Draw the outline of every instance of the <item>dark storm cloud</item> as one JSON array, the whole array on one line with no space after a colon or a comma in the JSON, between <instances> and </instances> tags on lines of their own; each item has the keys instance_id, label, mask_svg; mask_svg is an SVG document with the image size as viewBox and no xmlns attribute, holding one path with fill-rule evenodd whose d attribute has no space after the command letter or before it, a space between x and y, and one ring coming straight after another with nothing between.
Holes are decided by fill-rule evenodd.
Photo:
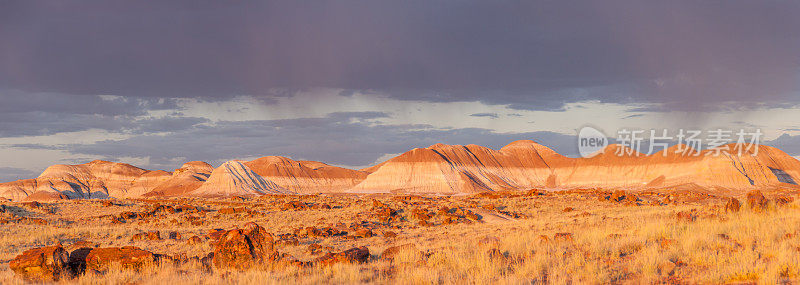
<instances>
[{"instance_id":1,"label":"dark storm cloud","mask_svg":"<svg viewBox=\"0 0 800 285\"><path fill-rule=\"evenodd\" d=\"M18 90L0 90L0 137L39 136L96 129L120 133L129 133L138 134L152 132L161 132L179 130L198 124L208 122L206 118L184 117L174 111L180 110L176 99L168 98L135 97L88 95L77 95L47 92L26 92ZM174 113L163 117L147 117L148 112L170 110Z\"/></svg>"},{"instance_id":2,"label":"dark storm cloud","mask_svg":"<svg viewBox=\"0 0 800 285\"><path fill-rule=\"evenodd\" d=\"M75 95L59 93L41 92L26 92L18 90L0 90L0 137L36 136L96 129L111 131L147 131L153 127L154 122L135 118L145 115L150 111L167 110L175 110L179 108L175 99L88 95Z\"/></svg>"},{"instance_id":3,"label":"dark storm cloud","mask_svg":"<svg viewBox=\"0 0 800 285\"><path fill-rule=\"evenodd\" d=\"M173 169L190 160L204 160L217 165L226 160L271 155L289 156L298 159L316 160L338 165L362 166L371 164L385 154L405 152L415 147L426 147L436 143L459 144L476 144L497 148L518 139L535 139L565 154L572 155L576 153L574 137L550 132L537 132L510 134L498 133L485 129L473 128L440 130L426 125L378 125L355 121L345 116L335 115L331 117L294 119L287 120L231 121L218 122L214 125L197 125L191 128L166 134L137 136L122 140L110 140L87 144L75 144L58 146L26 145L17 145L13 147L33 149L56 149L65 150L72 154L98 156L111 160L118 160L122 157L149 158L150 164L142 167L158 169Z\"/></svg>"},{"instance_id":4,"label":"dark storm cloud","mask_svg":"<svg viewBox=\"0 0 800 285\"><path fill-rule=\"evenodd\" d=\"M75 95L56 93L31 93L14 90L0 90L3 99L0 105L0 137L39 136L96 129L120 133L132 133L136 134L179 130L208 121L204 118L182 117L179 113L162 117L147 117L148 111L171 110L178 110L177 101L173 99L87 95Z\"/></svg>"},{"instance_id":5,"label":"dark storm cloud","mask_svg":"<svg viewBox=\"0 0 800 285\"><path fill-rule=\"evenodd\" d=\"M570 1L505 2L491 1L310 1L219 2L209 1L4 1L0 6L0 87L77 94L109 94L130 96L226 98L244 94L262 97L270 103L275 88L291 90L313 87L330 87L367 92L382 92L399 99L441 102L458 101L480 101L491 104L506 104L519 109L560 109L564 103L590 99L606 102L661 102L666 109L696 109L712 107L719 101L782 103L797 101L798 55L800 48L800 3L793 1L610 1L577 3Z\"/></svg>"},{"instance_id":6,"label":"dark storm cloud","mask_svg":"<svg viewBox=\"0 0 800 285\"><path fill-rule=\"evenodd\" d=\"M178 108L176 100L159 98L86 95L80 95L46 92L25 92L18 90L0 89L0 112L7 113L39 112L73 114L94 115L141 115L151 110L165 110Z\"/></svg>"}]
</instances>

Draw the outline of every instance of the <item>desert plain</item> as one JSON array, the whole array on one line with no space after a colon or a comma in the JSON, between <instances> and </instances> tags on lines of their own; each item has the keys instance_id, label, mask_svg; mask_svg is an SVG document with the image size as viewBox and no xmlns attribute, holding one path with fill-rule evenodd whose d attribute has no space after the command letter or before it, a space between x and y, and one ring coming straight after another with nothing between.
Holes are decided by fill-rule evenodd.
<instances>
[{"instance_id":1,"label":"desert plain","mask_svg":"<svg viewBox=\"0 0 800 285\"><path fill-rule=\"evenodd\" d=\"M296 161L281 157L265 157L250 161L229 161L216 168L204 162L189 162L172 172L141 169L127 164L99 161L78 165L53 165L36 178L0 184L0 192L6 200L0 203L0 282L7 284L42 282L90 284L218 284L222 283L327 284L379 283L384 284L490 284L794 283L800 278L800 206L795 178L800 172L800 162L777 149L763 146L749 149L742 155L707 155L683 157L673 152L643 156L620 157L609 151L590 158L567 158L531 141L517 141L497 150L478 146L438 145L412 150L372 167L355 171L310 161Z\"/></svg>"},{"instance_id":2,"label":"desert plain","mask_svg":"<svg viewBox=\"0 0 800 285\"><path fill-rule=\"evenodd\" d=\"M453 196L412 195L284 195L210 200L196 199L139 199L4 203L0 243L1 283L18 284L38 280L87 284L264 283L388 283L411 284L446 283L502 284L559 283L772 283L797 281L800 271L800 211L792 193L753 193L748 197L727 198L692 192L654 193L617 193L599 190L549 191L533 190ZM21 273L9 270L9 263L24 251L47 246L60 248L68 256L62 268ZM233 229L247 229L258 225L251 238ZM94 258L86 260L85 253L110 248L117 251L96 252Z\"/></svg>"}]
</instances>

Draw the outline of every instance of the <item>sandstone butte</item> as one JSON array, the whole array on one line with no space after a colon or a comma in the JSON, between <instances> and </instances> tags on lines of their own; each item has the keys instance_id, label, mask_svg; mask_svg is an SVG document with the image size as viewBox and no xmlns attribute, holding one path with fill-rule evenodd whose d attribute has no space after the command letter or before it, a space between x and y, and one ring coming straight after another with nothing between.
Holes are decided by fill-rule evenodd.
<instances>
[{"instance_id":1,"label":"sandstone butte","mask_svg":"<svg viewBox=\"0 0 800 285\"><path fill-rule=\"evenodd\" d=\"M569 158L533 141L523 140L514 142L498 150L475 145L450 145L438 144L409 151L380 164L360 170L353 170L311 161L296 161L284 157L270 156L250 161L228 161L216 169L204 162L189 162L172 172L146 170L122 163L99 161L78 165L55 165L46 169L39 177L0 184L0 197L16 201L114 197L119 198L139 197L200 196L210 197L297 193L358 192L429 193L452 194L507 190L596 188L630 190L696 190L733 195L756 189L798 188L796 181L800 174L800 162L778 149L766 146L755 146L739 151L735 144L724 146L731 154L711 155L716 150L703 150L696 156L675 153L684 146L675 146L651 155L615 155L620 146L611 145L591 158Z\"/></svg>"}]
</instances>

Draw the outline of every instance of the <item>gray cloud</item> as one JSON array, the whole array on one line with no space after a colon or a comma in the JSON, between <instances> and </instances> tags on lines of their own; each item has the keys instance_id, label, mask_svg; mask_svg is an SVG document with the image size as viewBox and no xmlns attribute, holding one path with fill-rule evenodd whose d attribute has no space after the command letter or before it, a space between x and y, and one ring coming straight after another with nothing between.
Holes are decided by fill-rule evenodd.
<instances>
[{"instance_id":1,"label":"gray cloud","mask_svg":"<svg viewBox=\"0 0 800 285\"><path fill-rule=\"evenodd\" d=\"M0 89L0 97L3 101L0 105L0 113L14 113L37 112L89 115L105 115L109 116L126 115L142 115L151 110L166 110L178 108L176 99L172 98L123 97L115 96L108 96L104 98L98 95L80 95L46 92L27 92L10 89Z\"/></svg>"},{"instance_id":2,"label":"gray cloud","mask_svg":"<svg viewBox=\"0 0 800 285\"><path fill-rule=\"evenodd\" d=\"M769 141L763 142L763 144L771 146L778 148L792 156L800 156L800 135L793 136L786 134L784 134L773 140Z\"/></svg>"},{"instance_id":3,"label":"gray cloud","mask_svg":"<svg viewBox=\"0 0 800 285\"><path fill-rule=\"evenodd\" d=\"M23 113L0 113L0 137L12 137L49 135L66 132L71 132L82 131L90 129L111 130L117 130L129 127L132 125L123 119L98 115L62 114L56 113L34 112L27 112Z\"/></svg>"},{"instance_id":4,"label":"gray cloud","mask_svg":"<svg viewBox=\"0 0 800 285\"><path fill-rule=\"evenodd\" d=\"M573 136L563 135L550 132L537 132L510 134L498 133L486 129L474 128L440 130L426 125L378 125L352 120L339 114L324 118L309 118L282 120L232 121L219 122L213 125L196 125L191 128L162 135L142 135L123 140L110 140L89 144L73 144L58 146L18 145L13 147L30 148L61 149L73 154L96 155L112 160L125 157L149 158L150 164L143 167L159 169L172 169L189 160L203 160L218 164L226 160L256 156L279 155L315 160L340 165L361 166L371 164L384 154L404 152L414 147L425 147L437 143L460 144L477 144L497 148L518 139L535 139L563 153L570 155L577 153Z\"/></svg>"},{"instance_id":5,"label":"gray cloud","mask_svg":"<svg viewBox=\"0 0 800 285\"><path fill-rule=\"evenodd\" d=\"M180 119L171 119L172 123L168 123L162 119L140 119L150 111L169 110L175 110L179 108L175 99L86 95L76 95L59 93L37 92L25 92L17 90L0 90L2 101L0 105L0 137L36 136L96 129L118 132L142 132L151 131L159 126L165 126L178 127L176 120L181 120L186 123L187 118Z\"/></svg>"},{"instance_id":6,"label":"gray cloud","mask_svg":"<svg viewBox=\"0 0 800 285\"><path fill-rule=\"evenodd\" d=\"M0 113L0 137L44 136L62 133L82 131L93 129L103 130L114 133L137 134L160 132L178 131L209 121L205 118L187 117L171 117L145 118L139 119L126 116L87 115L38 112L26 112L24 113Z\"/></svg>"},{"instance_id":7,"label":"gray cloud","mask_svg":"<svg viewBox=\"0 0 800 285\"><path fill-rule=\"evenodd\" d=\"M479 128L439 129L426 125L381 125L353 119L362 116L382 116L377 114L369 115L357 112L347 116L341 113L322 118L307 118L276 120L230 121L197 124L164 134L144 134L121 140L109 140L86 144L47 145L27 144L12 145L11 147L29 149L63 150L73 155L99 156L109 160L119 160L124 157L148 159L150 164L138 165L150 169L173 169L190 160L202 160L217 165L227 160L272 155L279 155L321 161L337 165L352 166L368 166L385 154L405 152L415 147L426 147L435 143L458 144L477 144L497 149L513 141L523 139L533 139L567 156L577 157L575 136L545 131L520 133L499 133L491 130ZM800 136L784 135L776 139L762 143L780 148L791 155L800 155ZM646 139L642 145L642 151L647 153L648 145ZM78 159L69 163L84 163ZM609 138L612 144L617 142L614 138Z\"/></svg>"},{"instance_id":8,"label":"gray cloud","mask_svg":"<svg viewBox=\"0 0 800 285\"><path fill-rule=\"evenodd\" d=\"M487 117L495 119L499 117L500 116L496 113L475 113L470 115L470 116L477 117Z\"/></svg>"},{"instance_id":9,"label":"gray cloud","mask_svg":"<svg viewBox=\"0 0 800 285\"><path fill-rule=\"evenodd\" d=\"M572 2L559 1L527 2L464 1L432 3L428 1L311 2L283 1L228 3L185 1L111 1L71 3L28 1L5 1L0 8L0 61L0 87L77 94L105 94L165 97L202 97L211 100L246 94L273 100L276 88L289 91L312 87L331 87L368 92L382 92L399 99L441 102L458 101L479 101L491 104L508 104L514 108L558 110L564 103L590 99L606 102L658 102L668 109L693 110L718 107L717 102L770 103L797 102L798 52L800 48L800 3L789 1L667 1L658 3L634 1Z\"/></svg>"},{"instance_id":10,"label":"gray cloud","mask_svg":"<svg viewBox=\"0 0 800 285\"><path fill-rule=\"evenodd\" d=\"M5 182L18 180L23 179L35 178L39 173L30 170L8 167L0 167L0 183Z\"/></svg>"},{"instance_id":11,"label":"gray cloud","mask_svg":"<svg viewBox=\"0 0 800 285\"><path fill-rule=\"evenodd\" d=\"M170 132L188 129L193 127L196 125L209 122L209 120L205 118L191 117L168 117L152 118L147 118L134 121L134 127L131 131L138 133Z\"/></svg>"},{"instance_id":12,"label":"gray cloud","mask_svg":"<svg viewBox=\"0 0 800 285\"><path fill-rule=\"evenodd\" d=\"M208 122L208 119L192 117L166 117L138 119L127 117L120 117L97 115L88 115L66 114L34 112L26 113L0 113L0 137L46 136L61 133L84 131L94 129L123 134L143 134L148 133L178 131L192 127L196 125Z\"/></svg>"},{"instance_id":13,"label":"gray cloud","mask_svg":"<svg viewBox=\"0 0 800 285\"><path fill-rule=\"evenodd\" d=\"M326 116L333 119L341 120L344 119L358 119L362 120L369 119L388 118L392 116L388 113L384 112L370 111L366 111L364 112L336 112L330 113Z\"/></svg>"}]
</instances>

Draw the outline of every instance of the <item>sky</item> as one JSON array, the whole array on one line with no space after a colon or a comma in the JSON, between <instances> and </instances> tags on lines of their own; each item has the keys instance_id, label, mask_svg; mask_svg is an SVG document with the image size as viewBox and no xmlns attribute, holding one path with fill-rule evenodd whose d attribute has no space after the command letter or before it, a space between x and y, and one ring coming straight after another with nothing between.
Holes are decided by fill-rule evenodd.
<instances>
[{"instance_id":1,"label":"sky","mask_svg":"<svg viewBox=\"0 0 800 285\"><path fill-rule=\"evenodd\" d=\"M48 165L83 163L97 159L130 163L143 168L171 170L188 161L201 160L217 165L227 160L276 155L358 169L375 164L414 148L440 143L481 145L497 149L517 139L532 139L571 157L577 155L577 130L590 124L613 138L620 129L666 130L761 129L764 142L800 158L800 16L800 1L784 1L424 1L105 1L1 1L0 11L0 182L35 177Z\"/></svg>"}]
</instances>

